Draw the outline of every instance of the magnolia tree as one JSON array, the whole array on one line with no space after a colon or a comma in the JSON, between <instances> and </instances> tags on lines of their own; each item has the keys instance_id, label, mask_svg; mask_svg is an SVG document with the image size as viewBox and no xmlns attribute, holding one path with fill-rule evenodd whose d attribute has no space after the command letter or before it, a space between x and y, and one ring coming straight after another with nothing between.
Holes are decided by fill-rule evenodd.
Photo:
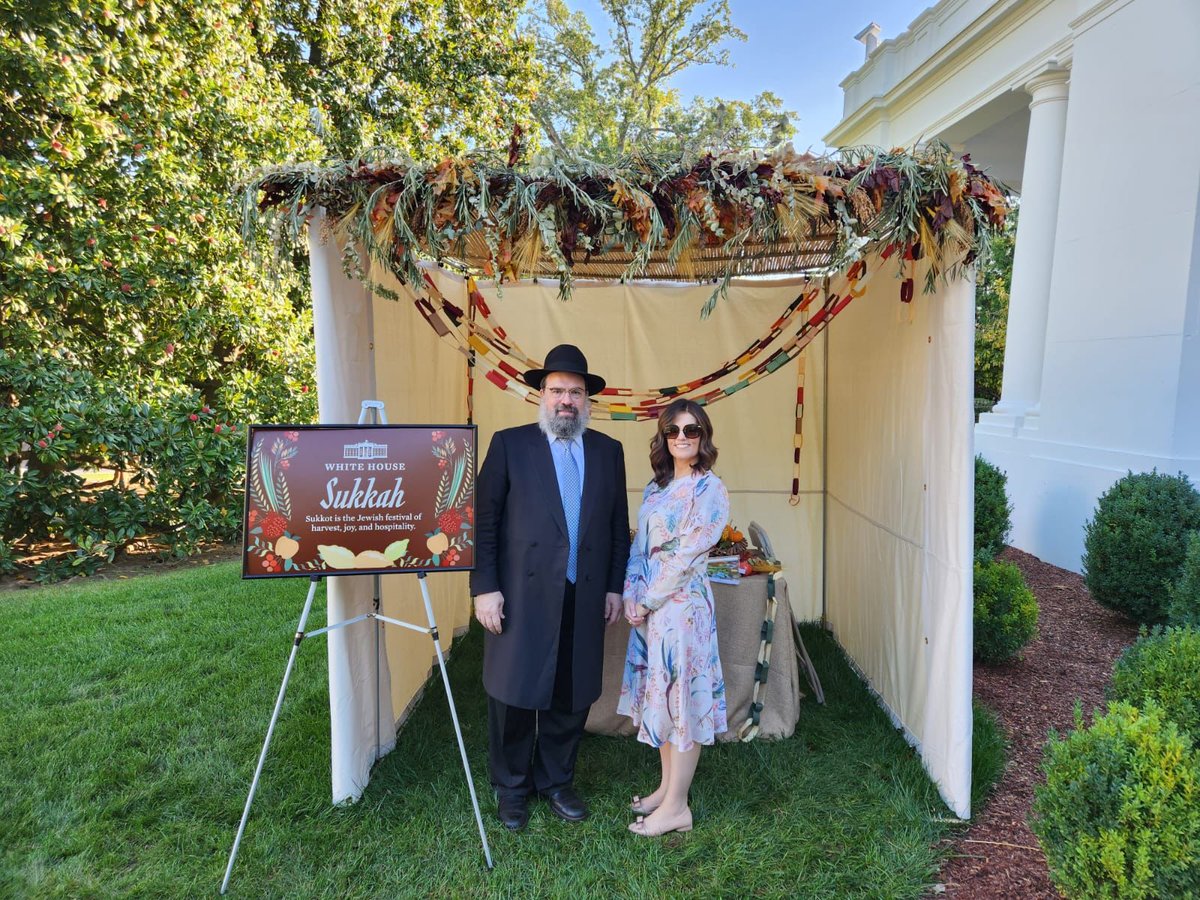
<instances>
[{"instance_id":1,"label":"magnolia tree","mask_svg":"<svg viewBox=\"0 0 1200 900\"><path fill-rule=\"evenodd\" d=\"M315 416L311 322L303 267L267 278L242 240L234 196L237 183L259 165L346 153L363 135L419 156L454 148L460 136L498 142L527 108L520 92L534 90L532 47L514 36L512 4L387 2L154 2L150 0L60 0L10 8L0 31L0 94L5 126L0 136L0 574L45 541L62 551L41 563L36 574L44 579L90 569L145 535L159 535L175 552L189 552L202 540L231 538L238 528L244 427L248 421L311 421Z\"/></svg>"}]
</instances>

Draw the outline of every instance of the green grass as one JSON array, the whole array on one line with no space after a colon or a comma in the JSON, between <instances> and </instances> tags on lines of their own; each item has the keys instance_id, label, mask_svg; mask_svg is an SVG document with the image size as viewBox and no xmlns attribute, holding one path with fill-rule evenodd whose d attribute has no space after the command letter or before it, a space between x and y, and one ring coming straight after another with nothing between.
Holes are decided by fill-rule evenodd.
<instances>
[{"instance_id":1,"label":"green grass","mask_svg":"<svg viewBox=\"0 0 1200 900\"><path fill-rule=\"evenodd\" d=\"M588 736L579 755L578 786L592 804L593 818L577 826L561 822L536 803L528 831L514 836L498 826L486 774L485 699L480 685L481 641L477 628L455 647L450 671L497 869L486 872L440 680L435 678L390 755L379 763L361 803L340 809L330 806L328 703L324 638L304 642L231 882L230 896L378 897L421 896L691 896L916 897L935 879L947 812L912 751L887 721L825 633L808 627L803 635L828 695L827 707L805 702L796 736L787 742L722 745L704 751L693 792L696 831L649 841L626 832L628 797L655 786L658 754L632 740ZM119 582L61 586L8 595L0 601L0 685L0 896L79 897L216 895L307 587L305 581L241 582L232 563ZM310 621L324 624L323 589Z\"/></svg>"},{"instance_id":2,"label":"green grass","mask_svg":"<svg viewBox=\"0 0 1200 900\"><path fill-rule=\"evenodd\" d=\"M988 797L1003 773L1007 755L1007 743L998 719L990 710L976 702L973 707L973 740L971 808L974 813L982 809Z\"/></svg>"}]
</instances>

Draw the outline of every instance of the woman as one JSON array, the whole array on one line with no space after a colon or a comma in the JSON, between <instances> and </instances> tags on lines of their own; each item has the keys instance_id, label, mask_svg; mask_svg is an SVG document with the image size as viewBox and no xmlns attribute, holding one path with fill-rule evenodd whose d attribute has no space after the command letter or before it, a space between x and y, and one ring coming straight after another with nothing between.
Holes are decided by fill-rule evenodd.
<instances>
[{"instance_id":1,"label":"woman","mask_svg":"<svg viewBox=\"0 0 1200 900\"><path fill-rule=\"evenodd\" d=\"M660 750L661 779L657 789L646 797L634 796L631 808L639 817L628 828L638 835L655 836L672 831L691 831L693 821L687 798L703 744L713 744L715 734L727 730L723 675L718 657L712 592L707 575L707 553L716 544L729 517L728 495L721 480L710 471L717 458L711 423L702 406L684 398L671 403L661 414L649 456L654 475L644 492L623 592L626 619L632 625L618 710L639 725L638 739Z\"/></svg>"}]
</instances>

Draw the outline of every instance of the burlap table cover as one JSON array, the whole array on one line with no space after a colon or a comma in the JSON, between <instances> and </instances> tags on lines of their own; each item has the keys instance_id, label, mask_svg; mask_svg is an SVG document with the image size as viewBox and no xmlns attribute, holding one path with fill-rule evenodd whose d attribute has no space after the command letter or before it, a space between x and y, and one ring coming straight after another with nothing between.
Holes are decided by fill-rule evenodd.
<instances>
[{"instance_id":1,"label":"burlap table cover","mask_svg":"<svg viewBox=\"0 0 1200 900\"><path fill-rule=\"evenodd\" d=\"M767 609L767 575L744 577L738 585L713 583L718 646L725 682L729 730L716 738L720 741L737 740L737 732L748 718L760 645L761 630ZM768 678L765 686L766 698L757 738L782 739L793 735L798 718L801 697L788 588L784 579L776 575L776 598L778 602ZM615 712L621 687L630 626L622 619L606 629L602 696L593 704L585 726L587 731L599 734L631 736L637 732L630 719Z\"/></svg>"}]
</instances>

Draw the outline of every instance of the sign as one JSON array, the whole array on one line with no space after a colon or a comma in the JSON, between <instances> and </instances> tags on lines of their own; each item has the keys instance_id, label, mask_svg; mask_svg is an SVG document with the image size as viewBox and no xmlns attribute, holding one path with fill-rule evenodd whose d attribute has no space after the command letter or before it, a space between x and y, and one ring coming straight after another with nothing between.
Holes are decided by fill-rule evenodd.
<instances>
[{"instance_id":1,"label":"sign","mask_svg":"<svg viewBox=\"0 0 1200 900\"><path fill-rule=\"evenodd\" d=\"M366 425L362 426L251 426L248 442L242 578L332 575L471 569L474 563L475 426Z\"/></svg>"}]
</instances>

